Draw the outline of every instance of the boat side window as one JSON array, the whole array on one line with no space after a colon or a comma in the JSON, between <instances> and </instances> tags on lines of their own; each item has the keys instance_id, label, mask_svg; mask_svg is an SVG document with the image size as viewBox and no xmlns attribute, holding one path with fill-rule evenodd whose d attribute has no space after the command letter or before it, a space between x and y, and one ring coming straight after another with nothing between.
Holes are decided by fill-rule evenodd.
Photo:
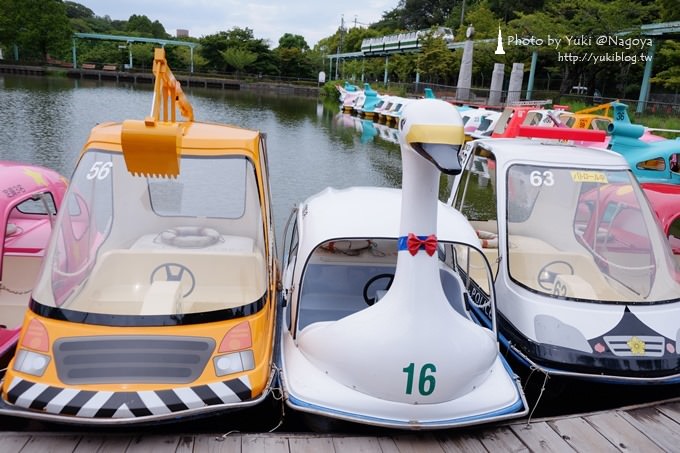
<instances>
[{"instance_id":1,"label":"boat side window","mask_svg":"<svg viewBox=\"0 0 680 453\"><path fill-rule=\"evenodd\" d=\"M288 256L288 263L292 262L292 259L296 254L299 245L299 241L297 227L297 220L295 220L293 224L290 243L290 248Z\"/></svg>"},{"instance_id":2,"label":"boat side window","mask_svg":"<svg viewBox=\"0 0 680 453\"><path fill-rule=\"evenodd\" d=\"M606 131L608 126L611 122L610 120L596 118L592 120L590 128L596 130L601 130Z\"/></svg>"},{"instance_id":3,"label":"boat side window","mask_svg":"<svg viewBox=\"0 0 680 453\"><path fill-rule=\"evenodd\" d=\"M485 254L488 260L494 262L498 257L498 224L497 215L496 160L494 154L489 150L481 146L475 146L470 157L465 160L466 164L460 176L460 180L454 196L453 207L459 210L470 222L480 239ZM496 267L493 272L495 277Z\"/></svg>"},{"instance_id":4,"label":"boat side window","mask_svg":"<svg viewBox=\"0 0 680 453\"><path fill-rule=\"evenodd\" d=\"M513 110L512 108L506 108L501 115L499 119L493 132L497 134L502 134L504 133L512 118Z\"/></svg>"},{"instance_id":5,"label":"boat side window","mask_svg":"<svg viewBox=\"0 0 680 453\"><path fill-rule=\"evenodd\" d=\"M680 174L680 153L673 153L669 158L669 164L671 172Z\"/></svg>"},{"instance_id":6,"label":"boat side window","mask_svg":"<svg viewBox=\"0 0 680 453\"><path fill-rule=\"evenodd\" d=\"M640 170L665 171L666 165L664 160L661 156L656 158L643 161L636 163L636 168Z\"/></svg>"},{"instance_id":7,"label":"boat side window","mask_svg":"<svg viewBox=\"0 0 680 453\"><path fill-rule=\"evenodd\" d=\"M28 225L33 225L28 228L37 232L35 221L43 221L49 219L47 223L47 228L51 228L56 211L56 206L53 196L50 192L46 192L34 195L20 202L12 208L8 216L5 231L5 236L8 237L23 233Z\"/></svg>"},{"instance_id":8,"label":"boat side window","mask_svg":"<svg viewBox=\"0 0 680 453\"><path fill-rule=\"evenodd\" d=\"M561 114L560 113L559 118L562 123L568 127L573 128L575 123L576 123L576 118L573 116L566 114ZM579 127L582 127L580 120L579 122Z\"/></svg>"},{"instance_id":9,"label":"boat side window","mask_svg":"<svg viewBox=\"0 0 680 453\"><path fill-rule=\"evenodd\" d=\"M57 211L55 202L53 196L50 192L46 192L34 196L17 205L15 209L21 214L42 215L56 215Z\"/></svg>"},{"instance_id":10,"label":"boat side window","mask_svg":"<svg viewBox=\"0 0 680 453\"><path fill-rule=\"evenodd\" d=\"M680 217L674 220L671 224L668 231L668 238L672 248L673 254L680 255Z\"/></svg>"},{"instance_id":11,"label":"boat side window","mask_svg":"<svg viewBox=\"0 0 680 453\"><path fill-rule=\"evenodd\" d=\"M453 206L464 214L470 222L491 222L495 225L489 228L497 232L496 222L497 218L496 207L496 161L492 153L482 147L476 147L473 151L473 155L468 161L462 173L459 185L455 195Z\"/></svg>"},{"instance_id":12,"label":"boat side window","mask_svg":"<svg viewBox=\"0 0 680 453\"><path fill-rule=\"evenodd\" d=\"M531 216L534 206L543 184L550 184L551 174L544 172L542 168L537 168L530 166L525 166L513 165L508 172L506 193L507 195L507 214L508 222L524 222ZM543 180L544 174L547 175L545 183Z\"/></svg>"}]
</instances>

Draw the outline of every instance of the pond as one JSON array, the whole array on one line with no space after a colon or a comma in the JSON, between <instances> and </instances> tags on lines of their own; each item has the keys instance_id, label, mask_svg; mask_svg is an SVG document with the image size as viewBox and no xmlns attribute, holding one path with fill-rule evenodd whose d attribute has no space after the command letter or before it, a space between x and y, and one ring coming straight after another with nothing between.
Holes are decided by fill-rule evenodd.
<instances>
[{"instance_id":1,"label":"pond","mask_svg":"<svg viewBox=\"0 0 680 453\"><path fill-rule=\"evenodd\" d=\"M399 187L401 179L401 165L398 145L393 142L395 130L380 130L371 122L340 114L337 100L296 97L263 92L194 88L186 88L185 93L192 104L196 120L231 124L264 132L267 138L274 217L280 251L284 225L294 204L329 186L340 188L356 185ZM62 78L0 75L0 159L21 161L50 167L70 179L78 156L92 127L99 123L129 119L142 119L151 112L152 85L81 80Z\"/></svg>"}]
</instances>

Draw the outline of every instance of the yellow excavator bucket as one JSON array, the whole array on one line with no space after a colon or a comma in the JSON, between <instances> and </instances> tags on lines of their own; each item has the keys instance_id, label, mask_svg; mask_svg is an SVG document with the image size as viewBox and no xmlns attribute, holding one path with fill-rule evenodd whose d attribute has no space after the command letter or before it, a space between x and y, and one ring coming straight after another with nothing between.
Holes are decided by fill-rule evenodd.
<instances>
[{"instance_id":1,"label":"yellow excavator bucket","mask_svg":"<svg viewBox=\"0 0 680 453\"><path fill-rule=\"evenodd\" d=\"M181 126L177 123L166 123L156 122L151 124L138 120L125 120L122 125L121 142L125 161L128 171L136 176L159 177L176 177L179 173L179 149L181 145Z\"/></svg>"},{"instance_id":2,"label":"yellow excavator bucket","mask_svg":"<svg viewBox=\"0 0 680 453\"><path fill-rule=\"evenodd\" d=\"M150 177L175 177L179 174L180 152L182 137L183 125L194 120L192 107L182 91L181 86L168 67L164 49L156 48L154 55L153 71L155 78L155 84L151 115L142 120L127 120L122 123L121 144L128 171L133 174ZM186 121L182 123L176 121L176 112L177 108Z\"/></svg>"}]
</instances>

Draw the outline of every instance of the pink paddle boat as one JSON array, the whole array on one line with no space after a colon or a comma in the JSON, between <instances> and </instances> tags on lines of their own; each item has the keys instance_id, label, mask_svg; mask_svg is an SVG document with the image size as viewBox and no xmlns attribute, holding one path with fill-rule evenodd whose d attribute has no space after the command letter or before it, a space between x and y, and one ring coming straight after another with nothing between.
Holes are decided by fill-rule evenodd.
<instances>
[{"instance_id":1,"label":"pink paddle boat","mask_svg":"<svg viewBox=\"0 0 680 453\"><path fill-rule=\"evenodd\" d=\"M67 185L66 179L54 171L43 167L8 161L0 161L0 369L4 369L14 349L32 288L41 264L45 248L48 242L57 210L61 204Z\"/></svg>"}]
</instances>

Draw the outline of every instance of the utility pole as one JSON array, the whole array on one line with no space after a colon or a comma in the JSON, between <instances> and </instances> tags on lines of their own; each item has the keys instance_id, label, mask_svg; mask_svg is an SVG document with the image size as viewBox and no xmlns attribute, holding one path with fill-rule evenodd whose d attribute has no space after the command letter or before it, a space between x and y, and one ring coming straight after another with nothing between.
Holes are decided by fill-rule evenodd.
<instances>
[{"instance_id":1,"label":"utility pole","mask_svg":"<svg viewBox=\"0 0 680 453\"><path fill-rule=\"evenodd\" d=\"M342 50L343 43L344 27L344 15L341 15L341 24L339 29L340 37L337 50L337 54L340 54ZM338 77L338 59L336 58L335 78L337 81Z\"/></svg>"}]
</instances>

